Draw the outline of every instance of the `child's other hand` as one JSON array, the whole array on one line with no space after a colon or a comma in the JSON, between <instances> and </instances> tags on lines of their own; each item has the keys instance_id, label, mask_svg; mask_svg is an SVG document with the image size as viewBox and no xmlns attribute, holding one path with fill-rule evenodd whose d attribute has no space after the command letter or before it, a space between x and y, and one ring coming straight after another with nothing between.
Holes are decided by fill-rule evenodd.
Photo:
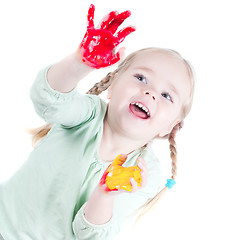
<instances>
[{"instance_id":1,"label":"child's other hand","mask_svg":"<svg viewBox=\"0 0 245 240\"><path fill-rule=\"evenodd\" d=\"M139 174L137 174L133 177L127 180L127 174L123 173L124 169L127 171L127 169L135 169L136 166L127 168L120 167L118 168L122 168L121 170L117 169L111 165L107 168L102 177L100 183L100 188L105 192L115 195L122 192L133 193L145 187L147 183L148 170L147 167L145 160L140 157L138 158L137 167L138 167L140 171L140 184L136 182L139 180L137 176L137 181L133 178ZM126 160L127 156L125 155L120 155L114 160L113 165L114 163L117 165L119 161L121 163L118 165L122 165ZM109 178L109 179L106 178L108 174L112 175Z\"/></svg>"},{"instance_id":2,"label":"child's other hand","mask_svg":"<svg viewBox=\"0 0 245 240\"><path fill-rule=\"evenodd\" d=\"M131 15L130 11L126 11L119 14L116 10L111 12L103 18L98 28L94 28L94 14L95 6L91 3L88 13L87 18L88 20L87 31L78 49L79 55L83 62L89 66L97 69L109 66L116 63L120 60L120 55L121 49L115 54L115 47L119 45L125 38L126 36L135 31L135 27L130 26L125 28L121 30L115 34L118 28L123 22L127 18Z\"/></svg>"}]
</instances>

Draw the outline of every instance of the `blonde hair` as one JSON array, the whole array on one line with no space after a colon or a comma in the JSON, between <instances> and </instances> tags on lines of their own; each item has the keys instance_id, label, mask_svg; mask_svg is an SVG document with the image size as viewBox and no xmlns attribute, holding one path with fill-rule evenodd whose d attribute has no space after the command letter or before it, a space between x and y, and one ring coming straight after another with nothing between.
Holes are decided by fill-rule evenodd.
<instances>
[{"instance_id":1,"label":"blonde hair","mask_svg":"<svg viewBox=\"0 0 245 240\"><path fill-rule=\"evenodd\" d=\"M139 50L132 53L120 63L117 69L109 73L99 82L94 85L87 93L88 94L98 95L104 91L108 89L112 82L116 77L118 75L126 71L130 65L138 55L145 53L158 52L166 54L170 54L178 58L186 67L190 80L190 94L188 100L183 104L182 111L182 121L174 127L170 133L163 138L168 138L170 151L170 156L172 160L172 174L171 179L175 180L177 173L177 155L176 144L175 140L176 134L183 126L183 120L188 114L190 112L193 100L194 88L195 83L194 78L194 72L192 67L190 63L182 57L179 53L175 51L170 49L156 48L145 48L140 50ZM33 136L33 146L44 137L48 133L52 126L51 124L47 124L43 126L29 131ZM137 220L152 208L162 197L168 188L164 187L155 197L148 202L140 209L140 213Z\"/></svg>"}]
</instances>

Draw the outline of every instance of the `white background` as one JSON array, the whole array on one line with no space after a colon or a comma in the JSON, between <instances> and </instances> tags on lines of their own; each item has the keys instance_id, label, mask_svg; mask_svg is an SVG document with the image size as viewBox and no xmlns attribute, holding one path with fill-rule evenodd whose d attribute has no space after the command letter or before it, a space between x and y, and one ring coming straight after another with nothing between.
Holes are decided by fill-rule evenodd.
<instances>
[{"instance_id":1,"label":"white background","mask_svg":"<svg viewBox=\"0 0 245 240\"><path fill-rule=\"evenodd\" d=\"M127 54L140 48L154 46L175 49L191 62L195 69L197 77L197 83L193 108L177 138L179 155L177 184L168 192L155 212L139 224L133 237L127 235L127 239L135 239L136 237L173 240L186 239L192 240L201 239L245 239L244 226L245 217L244 176L244 124L245 116L244 112L245 72L244 60L245 50L245 40L244 27L245 21L244 4L242 0L223 1L215 0L200 1L196 0L147 1L127 0L117 1L113 0L103 1L95 0L95 24L110 10L131 10L132 15L122 26L133 25L137 26L137 31L129 36L121 45L127 48ZM9 0L0 2L0 80L1 86L0 99L1 109L0 182L7 180L24 162L32 149L30 136L26 133L25 128L41 126L44 122L35 114L29 95L30 87L39 69L62 58L76 50L85 32L86 26L86 16L90 1L74 0L67 1L55 0L36 1L32 0L13 1ZM170 165L167 140L155 143L156 151L163 163L166 172L163 181L170 177ZM105 75L108 69L95 72L79 86L81 92L86 90ZM123 239L123 234L117 239Z\"/></svg>"}]
</instances>

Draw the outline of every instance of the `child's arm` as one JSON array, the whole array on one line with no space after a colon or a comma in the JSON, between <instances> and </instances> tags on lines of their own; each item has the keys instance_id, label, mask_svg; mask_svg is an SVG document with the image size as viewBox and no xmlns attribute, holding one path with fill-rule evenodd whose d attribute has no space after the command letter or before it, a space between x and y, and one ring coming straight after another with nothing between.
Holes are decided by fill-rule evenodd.
<instances>
[{"instance_id":1,"label":"child's arm","mask_svg":"<svg viewBox=\"0 0 245 240\"><path fill-rule=\"evenodd\" d=\"M90 222L94 224L103 224L109 221L113 215L114 197L119 194L123 192L129 192L122 188L116 189L109 192L108 190L108 186L105 181L104 177L108 172L110 168L108 168L105 172L101 179L100 184L96 188L91 196L88 201L85 208L85 218ZM147 166L145 160L139 157L138 160L137 166L140 172L141 180L141 185L138 185L133 176L130 180L131 187L130 192L134 193L134 192L145 187L147 183L147 179L148 171ZM116 158L116 160L120 159L125 162L128 156L125 155L121 155ZM113 169L108 173L113 175ZM125 170L130 168L124 168ZM122 161L121 165L124 163Z\"/></svg>"},{"instance_id":2,"label":"child's arm","mask_svg":"<svg viewBox=\"0 0 245 240\"><path fill-rule=\"evenodd\" d=\"M93 22L94 10L94 6L91 4L88 14L88 24L86 33L77 51L54 65L39 72L39 73L31 89L30 95L34 105L34 107L38 115L48 123L55 124L60 124L66 127L73 127L89 119L95 106L101 106L97 97L80 94L74 89L79 81L94 69L106 67L116 63L120 60L120 50L115 54L115 48L123 41L126 36L136 29L132 27L127 27L115 33L120 24L131 14L128 10L120 14L116 12L112 12L103 19L98 28L95 28Z\"/></svg>"},{"instance_id":3,"label":"child's arm","mask_svg":"<svg viewBox=\"0 0 245 240\"><path fill-rule=\"evenodd\" d=\"M86 65L86 64L82 63L78 56L77 52L76 52L65 58L51 67L48 72L47 79L50 86L55 90L64 93L70 92L71 91L75 88L79 81L92 71L93 71L93 68Z\"/></svg>"},{"instance_id":4,"label":"child's arm","mask_svg":"<svg viewBox=\"0 0 245 240\"><path fill-rule=\"evenodd\" d=\"M120 51L114 53L115 49L131 32L135 31L135 27L127 27L121 30L117 33L115 33L124 20L130 16L131 12L127 11L120 14L114 11L107 15L101 22L98 28L95 28L93 19L95 7L91 5L87 14L88 21L87 30L83 39L76 53L74 53L53 66L48 73L48 81L51 87L56 90L64 93L69 92L74 89L79 81L94 69L97 69L109 66L116 63L120 60Z\"/></svg>"},{"instance_id":5,"label":"child's arm","mask_svg":"<svg viewBox=\"0 0 245 240\"><path fill-rule=\"evenodd\" d=\"M84 211L84 215L85 217L90 223L98 225L104 224L108 222L109 222L112 217L113 213L114 201L115 196L106 192L99 186L97 186L86 204Z\"/></svg>"},{"instance_id":6,"label":"child's arm","mask_svg":"<svg viewBox=\"0 0 245 240\"><path fill-rule=\"evenodd\" d=\"M136 210L144 204L158 192L151 187L159 185L159 180L162 174L154 180L153 184L151 180L148 187L147 185L148 179L148 166L146 166L146 162L141 158L137 164L141 170L142 184L140 188L135 181L131 179L132 189L130 193L124 190L109 192L106 189L106 185L101 185L102 180L100 184L96 186L92 194L88 200L80 209L76 215L73 224L73 230L77 239L82 240L88 239L99 240L113 240L115 237L126 224L132 223L133 219L128 217L132 214L134 214ZM154 173L154 177L158 175Z\"/></svg>"}]
</instances>

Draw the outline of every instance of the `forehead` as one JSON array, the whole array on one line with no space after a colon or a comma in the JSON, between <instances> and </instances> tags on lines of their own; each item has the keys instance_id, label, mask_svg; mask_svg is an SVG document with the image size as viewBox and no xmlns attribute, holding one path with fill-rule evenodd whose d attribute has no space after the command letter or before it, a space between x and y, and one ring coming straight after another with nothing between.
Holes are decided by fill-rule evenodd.
<instances>
[{"instance_id":1,"label":"forehead","mask_svg":"<svg viewBox=\"0 0 245 240\"><path fill-rule=\"evenodd\" d=\"M136 56L131 64L129 68L135 68L139 67L147 69L150 71L158 73L166 71L165 72L165 74L173 74L177 72L181 72L183 75L186 71L186 68L182 60L178 57L170 53L166 52L147 52L145 53L141 53Z\"/></svg>"},{"instance_id":2,"label":"forehead","mask_svg":"<svg viewBox=\"0 0 245 240\"><path fill-rule=\"evenodd\" d=\"M189 95L190 89L190 77L186 66L181 58L171 53L167 52L148 52L144 53L138 54L130 65L129 69L133 71L139 70L147 73L151 77L155 78L164 85L168 84L173 86L178 92L185 95ZM182 97L185 98L185 96Z\"/></svg>"}]
</instances>

